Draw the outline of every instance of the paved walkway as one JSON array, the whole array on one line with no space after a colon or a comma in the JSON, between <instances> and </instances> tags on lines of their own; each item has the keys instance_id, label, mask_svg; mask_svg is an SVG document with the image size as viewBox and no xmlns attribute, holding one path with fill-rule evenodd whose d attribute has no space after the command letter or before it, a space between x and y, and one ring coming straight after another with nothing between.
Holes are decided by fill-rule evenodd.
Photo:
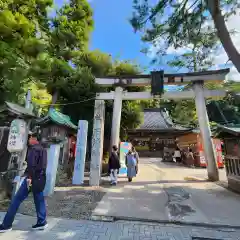
<instances>
[{"instance_id":1,"label":"paved walkway","mask_svg":"<svg viewBox=\"0 0 240 240\"><path fill-rule=\"evenodd\" d=\"M235 194L216 184L204 181L186 181L187 177L191 176L200 177L204 180L206 176L206 169L194 169L182 167L178 167L171 165L162 163L157 159L140 159L141 164L138 176L132 183L128 183L126 178L120 179L118 186L110 188L92 214L96 216L108 216L117 219L154 220L160 222L176 222L205 224L240 226L239 218L240 214L240 195ZM224 182L226 179L224 170L220 170L220 176Z\"/></svg>"},{"instance_id":2,"label":"paved walkway","mask_svg":"<svg viewBox=\"0 0 240 240\"><path fill-rule=\"evenodd\" d=\"M32 224L35 223L35 218L22 215L17 215L14 225L14 230L11 232L0 234L0 240L55 240L79 240L83 239L94 240L240 240L240 229L235 229L231 228L227 229L223 229L215 228L215 229L199 227L157 224L151 223L131 222L127 221L109 222L99 222L75 220L69 220L57 218L48 218L49 228L40 232L34 232L30 230ZM4 213L0 213L0 218L2 219Z\"/></svg>"}]
</instances>

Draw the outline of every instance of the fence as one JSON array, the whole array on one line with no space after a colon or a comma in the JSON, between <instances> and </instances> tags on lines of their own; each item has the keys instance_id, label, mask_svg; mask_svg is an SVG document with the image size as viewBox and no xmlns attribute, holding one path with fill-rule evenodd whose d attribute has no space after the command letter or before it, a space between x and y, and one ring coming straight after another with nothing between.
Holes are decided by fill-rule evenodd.
<instances>
[{"instance_id":1,"label":"fence","mask_svg":"<svg viewBox=\"0 0 240 240\"><path fill-rule=\"evenodd\" d=\"M240 192L240 157L230 156L227 155L225 158L225 166L228 179L228 184L229 188L230 188L236 191Z\"/></svg>"}]
</instances>

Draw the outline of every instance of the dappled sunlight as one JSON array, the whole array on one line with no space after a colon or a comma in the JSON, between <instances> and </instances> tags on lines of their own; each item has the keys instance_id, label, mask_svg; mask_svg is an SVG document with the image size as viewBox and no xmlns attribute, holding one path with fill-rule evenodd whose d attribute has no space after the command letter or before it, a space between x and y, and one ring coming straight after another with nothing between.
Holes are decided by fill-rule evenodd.
<instances>
[{"instance_id":1,"label":"dappled sunlight","mask_svg":"<svg viewBox=\"0 0 240 240\"><path fill-rule=\"evenodd\" d=\"M70 239L74 237L75 236L77 236L77 233L75 232L58 232L57 235L57 239L61 240L62 238L62 240L70 238Z\"/></svg>"},{"instance_id":2,"label":"dappled sunlight","mask_svg":"<svg viewBox=\"0 0 240 240\"><path fill-rule=\"evenodd\" d=\"M128 200L126 198L122 197L109 197L110 200L125 200L123 199ZM128 197L128 199L129 199L129 198Z\"/></svg>"},{"instance_id":3,"label":"dappled sunlight","mask_svg":"<svg viewBox=\"0 0 240 240\"><path fill-rule=\"evenodd\" d=\"M125 187L124 185L124 189L142 189L146 186L142 185L138 186L130 185L126 185Z\"/></svg>"},{"instance_id":4,"label":"dappled sunlight","mask_svg":"<svg viewBox=\"0 0 240 240\"><path fill-rule=\"evenodd\" d=\"M147 187L156 188L161 188L162 186L162 184L158 183L152 183L150 184L146 184Z\"/></svg>"},{"instance_id":5,"label":"dappled sunlight","mask_svg":"<svg viewBox=\"0 0 240 240\"><path fill-rule=\"evenodd\" d=\"M159 194L163 191L158 191L150 190L148 192L151 194Z\"/></svg>"},{"instance_id":6,"label":"dappled sunlight","mask_svg":"<svg viewBox=\"0 0 240 240\"><path fill-rule=\"evenodd\" d=\"M123 192L123 189L119 188L111 188L107 190L108 192L119 193Z\"/></svg>"}]
</instances>

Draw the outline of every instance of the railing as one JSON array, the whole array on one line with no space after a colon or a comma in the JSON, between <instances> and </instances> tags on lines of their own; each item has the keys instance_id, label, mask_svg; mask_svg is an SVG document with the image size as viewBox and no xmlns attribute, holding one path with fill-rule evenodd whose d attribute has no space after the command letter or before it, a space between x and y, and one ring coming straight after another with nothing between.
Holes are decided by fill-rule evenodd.
<instances>
[{"instance_id":1,"label":"railing","mask_svg":"<svg viewBox=\"0 0 240 240\"><path fill-rule=\"evenodd\" d=\"M235 176L240 178L240 157L230 156L226 156L225 159L225 164L226 168L227 176Z\"/></svg>"}]
</instances>

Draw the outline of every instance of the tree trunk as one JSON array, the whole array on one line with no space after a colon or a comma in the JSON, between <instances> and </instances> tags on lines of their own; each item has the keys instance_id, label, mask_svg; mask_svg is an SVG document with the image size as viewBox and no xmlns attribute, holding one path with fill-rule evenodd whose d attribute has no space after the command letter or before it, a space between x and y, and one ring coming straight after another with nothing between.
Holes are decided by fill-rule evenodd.
<instances>
[{"instance_id":1,"label":"tree trunk","mask_svg":"<svg viewBox=\"0 0 240 240\"><path fill-rule=\"evenodd\" d=\"M219 4L219 0L205 0L207 4L207 7L213 19L215 27L217 31L217 34L223 46L223 47L226 52L228 56L229 60L231 60L234 66L235 66L239 73L240 73L240 54L236 48L233 43L225 22L224 16L222 14Z\"/></svg>"},{"instance_id":2,"label":"tree trunk","mask_svg":"<svg viewBox=\"0 0 240 240\"><path fill-rule=\"evenodd\" d=\"M55 103L56 104L58 97L58 90L55 90L53 93L52 98L52 102L50 106L49 110L53 108L54 108Z\"/></svg>"}]
</instances>

